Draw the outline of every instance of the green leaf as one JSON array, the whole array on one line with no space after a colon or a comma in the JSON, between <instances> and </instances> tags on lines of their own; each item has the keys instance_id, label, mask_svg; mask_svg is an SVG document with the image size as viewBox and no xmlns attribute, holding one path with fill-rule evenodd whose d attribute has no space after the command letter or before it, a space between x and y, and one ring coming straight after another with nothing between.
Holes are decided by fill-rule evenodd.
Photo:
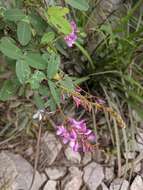
<instances>
[{"instance_id":1,"label":"green leaf","mask_svg":"<svg viewBox=\"0 0 143 190\"><path fill-rule=\"evenodd\" d=\"M34 90L39 88L40 87L40 83L45 79L46 79L46 77L44 73L40 71L36 71L32 76L30 80L29 81L31 85L31 88L34 89Z\"/></svg>"},{"instance_id":2,"label":"green leaf","mask_svg":"<svg viewBox=\"0 0 143 190\"><path fill-rule=\"evenodd\" d=\"M49 18L47 18L50 23L58 30L66 35L72 32L72 29L70 23L66 20L65 15L66 17L66 14L70 11L66 8L65 8L56 6L48 8L47 17Z\"/></svg>"},{"instance_id":3,"label":"green leaf","mask_svg":"<svg viewBox=\"0 0 143 190\"><path fill-rule=\"evenodd\" d=\"M17 86L16 83L15 83L11 80L6 80L3 85L0 91L0 100L2 101L6 101L10 99L10 98L16 94L17 87L15 86Z\"/></svg>"},{"instance_id":4,"label":"green leaf","mask_svg":"<svg viewBox=\"0 0 143 190\"><path fill-rule=\"evenodd\" d=\"M57 6L51 6L53 7L49 7L48 10L48 14L51 15L55 15L64 16L69 13L69 9L65 7Z\"/></svg>"},{"instance_id":5,"label":"green leaf","mask_svg":"<svg viewBox=\"0 0 143 190\"><path fill-rule=\"evenodd\" d=\"M50 111L53 112L57 111L56 110L56 104L52 96L49 100L48 98L48 100L45 104L45 107L50 107Z\"/></svg>"},{"instance_id":6,"label":"green leaf","mask_svg":"<svg viewBox=\"0 0 143 190\"><path fill-rule=\"evenodd\" d=\"M45 105L44 107L44 101L39 94L34 94L34 102L36 105L38 109L44 109Z\"/></svg>"},{"instance_id":7,"label":"green leaf","mask_svg":"<svg viewBox=\"0 0 143 190\"><path fill-rule=\"evenodd\" d=\"M78 85L90 79L88 78L90 77L82 77L80 78L74 78L74 82L73 80L74 85Z\"/></svg>"},{"instance_id":8,"label":"green leaf","mask_svg":"<svg viewBox=\"0 0 143 190\"><path fill-rule=\"evenodd\" d=\"M35 30L37 34L42 35L46 29L47 25L47 23L42 18L36 11L32 10L30 16L29 15L31 25L32 25L34 30Z\"/></svg>"},{"instance_id":9,"label":"green leaf","mask_svg":"<svg viewBox=\"0 0 143 190\"><path fill-rule=\"evenodd\" d=\"M50 80L51 79L55 76L58 71L60 63L60 56L58 54L52 53L50 56L50 60L49 58L48 63L47 76Z\"/></svg>"},{"instance_id":10,"label":"green leaf","mask_svg":"<svg viewBox=\"0 0 143 190\"><path fill-rule=\"evenodd\" d=\"M83 54L88 60L90 63L92 69L95 69L95 66L87 50L77 42L75 42L75 44Z\"/></svg>"},{"instance_id":11,"label":"green leaf","mask_svg":"<svg viewBox=\"0 0 143 190\"><path fill-rule=\"evenodd\" d=\"M60 17L57 15L50 17L50 22L58 29L56 30L60 30L58 31L64 34L67 35L71 33L71 26L69 22L63 17Z\"/></svg>"},{"instance_id":12,"label":"green leaf","mask_svg":"<svg viewBox=\"0 0 143 190\"><path fill-rule=\"evenodd\" d=\"M25 16L23 12L19 9L8 9L10 10L6 10L4 14L5 19L11 21L16 21L14 22L22 20Z\"/></svg>"},{"instance_id":13,"label":"green leaf","mask_svg":"<svg viewBox=\"0 0 143 190\"><path fill-rule=\"evenodd\" d=\"M25 59L26 63L27 63L32 67L36 69L41 69L42 70L46 69L47 65L46 61L42 58L41 54L37 53L28 53L25 57Z\"/></svg>"},{"instance_id":14,"label":"green leaf","mask_svg":"<svg viewBox=\"0 0 143 190\"><path fill-rule=\"evenodd\" d=\"M60 81L60 84L66 89L68 90L66 91L74 91L74 86L73 82L71 78L67 76L66 77L65 75L64 80Z\"/></svg>"},{"instance_id":15,"label":"green leaf","mask_svg":"<svg viewBox=\"0 0 143 190\"><path fill-rule=\"evenodd\" d=\"M60 105L60 95L58 90L54 82L53 82L49 80L48 82L51 93L52 96L55 102L59 107Z\"/></svg>"},{"instance_id":16,"label":"green leaf","mask_svg":"<svg viewBox=\"0 0 143 190\"><path fill-rule=\"evenodd\" d=\"M50 92L48 87L46 86L48 85L45 85L41 84L38 90L40 95L41 95L45 97L49 96Z\"/></svg>"},{"instance_id":17,"label":"green leaf","mask_svg":"<svg viewBox=\"0 0 143 190\"><path fill-rule=\"evenodd\" d=\"M45 33L42 38L41 41L42 44L48 44L48 43L53 41L55 37L55 33L53 32L47 32L49 33Z\"/></svg>"},{"instance_id":18,"label":"green leaf","mask_svg":"<svg viewBox=\"0 0 143 190\"><path fill-rule=\"evenodd\" d=\"M17 29L17 33L18 39L21 44L21 45L25 46L26 45L30 42L31 38L31 28L29 24L26 22L22 21L18 23Z\"/></svg>"},{"instance_id":19,"label":"green leaf","mask_svg":"<svg viewBox=\"0 0 143 190\"><path fill-rule=\"evenodd\" d=\"M21 49L20 49L14 44L14 40L10 38L6 37L3 37L0 42L0 51L6 56L7 56L12 59L18 59L22 58L23 55Z\"/></svg>"},{"instance_id":20,"label":"green leaf","mask_svg":"<svg viewBox=\"0 0 143 190\"><path fill-rule=\"evenodd\" d=\"M89 9L89 5L87 0L65 0L65 2L72 6L74 8L78 9L82 11L87 11Z\"/></svg>"},{"instance_id":21,"label":"green leaf","mask_svg":"<svg viewBox=\"0 0 143 190\"><path fill-rule=\"evenodd\" d=\"M21 84L22 82L22 84L26 83L30 76L31 72L30 68L28 64L21 60L19 60L18 62L17 60L16 67L16 74Z\"/></svg>"}]
</instances>

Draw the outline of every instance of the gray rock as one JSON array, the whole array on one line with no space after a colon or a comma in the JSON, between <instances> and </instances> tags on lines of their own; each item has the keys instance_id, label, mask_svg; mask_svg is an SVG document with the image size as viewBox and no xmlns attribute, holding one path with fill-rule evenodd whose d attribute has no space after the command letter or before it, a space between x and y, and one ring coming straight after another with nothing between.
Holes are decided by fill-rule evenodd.
<instances>
[{"instance_id":1,"label":"gray rock","mask_svg":"<svg viewBox=\"0 0 143 190\"><path fill-rule=\"evenodd\" d=\"M46 174L45 173L41 173L40 177L41 175L42 184L43 184L48 180Z\"/></svg>"},{"instance_id":2,"label":"gray rock","mask_svg":"<svg viewBox=\"0 0 143 190\"><path fill-rule=\"evenodd\" d=\"M92 159L92 155L91 152L86 152L88 153L84 153L83 159L82 162L83 166L84 165L88 164L91 160Z\"/></svg>"},{"instance_id":3,"label":"gray rock","mask_svg":"<svg viewBox=\"0 0 143 190\"><path fill-rule=\"evenodd\" d=\"M44 187L44 189L42 190L57 190L57 182L52 180L49 180Z\"/></svg>"},{"instance_id":4,"label":"gray rock","mask_svg":"<svg viewBox=\"0 0 143 190\"><path fill-rule=\"evenodd\" d=\"M83 176L84 181L90 189L91 190L96 190L97 187L101 184L103 179L104 179L103 167L100 165L94 162L91 163L84 168L84 178Z\"/></svg>"},{"instance_id":5,"label":"gray rock","mask_svg":"<svg viewBox=\"0 0 143 190\"><path fill-rule=\"evenodd\" d=\"M107 186L103 183L101 183L102 190L108 190Z\"/></svg>"},{"instance_id":6,"label":"gray rock","mask_svg":"<svg viewBox=\"0 0 143 190\"><path fill-rule=\"evenodd\" d=\"M43 153L45 156L46 161L48 165L52 165L52 164L56 159L60 152L62 148L62 146L60 142L55 136L54 134L50 133L46 132L48 133L45 133L41 140L42 143L40 144L42 144L41 149Z\"/></svg>"},{"instance_id":7,"label":"gray rock","mask_svg":"<svg viewBox=\"0 0 143 190\"><path fill-rule=\"evenodd\" d=\"M129 182L127 180L119 179L120 178L116 179L111 183L109 190L128 190L129 184Z\"/></svg>"},{"instance_id":8,"label":"gray rock","mask_svg":"<svg viewBox=\"0 0 143 190\"><path fill-rule=\"evenodd\" d=\"M19 155L15 154L6 151L0 153L0 189L4 188L7 190L17 190L21 189L24 190L28 190L30 187L32 182L33 174L33 169L31 165L24 159ZM31 190L39 190L39 189L42 184L42 180L40 174L37 172L36 171L35 179Z\"/></svg>"},{"instance_id":9,"label":"gray rock","mask_svg":"<svg viewBox=\"0 0 143 190\"><path fill-rule=\"evenodd\" d=\"M73 163L80 163L81 161L81 157L79 152L77 152L73 151L71 147L67 147L65 151L65 153L67 160L71 161Z\"/></svg>"},{"instance_id":10,"label":"gray rock","mask_svg":"<svg viewBox=\"0 0 143 190\"><path fill-rule=\"evenodd\" d=\"M50 167L45 170L46 173L51 180L56 180L61 178L66 174L67 170L67 168L65 167L60 166L58 167L52 166L54 167Z\"/></svg>"},{"instance_id":11,"label":"gray rock","mask_svg":"<svg viewBox=\"0 0 143 190\"><path fill-rule=\"evenodd\" d=\"M131 185L131 190L143 190L143 181L141 177L142 176L137 175Z\"/></svg>"},{"instance_id":12,"label":"gray rock","mask_svg":"<svg viewBox=\"0 0 143 190\"><path fill-rule=\"evenodd\" d=\"M11 160L5 152L1 152L0 155L0 189L4 188L8 190L13 189L14 189L15 184L16 185L15 183L15 179L18 174L18 172L17 171L14 163L13 160Z\"/></svg>"},{"instance_id":13,"label":"gray rock","mask_svg":"<svg viewBox=\"0 0 143 190\"><path fill-rule=\"evenodd\" d=\"M65 190L79 190L81 188L82 184L82 178L83 172L76 167L71 167L70 169L69 167L69 172L70 172L62 182L62 188L60 189Z\"/></svg>"}]
</instances>

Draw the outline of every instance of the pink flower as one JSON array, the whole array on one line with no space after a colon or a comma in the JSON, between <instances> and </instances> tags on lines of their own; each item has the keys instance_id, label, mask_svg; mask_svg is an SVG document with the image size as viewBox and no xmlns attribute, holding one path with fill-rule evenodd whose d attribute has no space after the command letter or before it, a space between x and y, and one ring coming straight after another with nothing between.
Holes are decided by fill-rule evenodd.
<instances>
[{"instance_id":1,"label":"pink flower","mask_svg":"<svg viewBox=\"0 0 143 190\"><path fill-rule=\"evenodd\" d=\"M64 144L70 143L69 144L69 145L73 150L74 151L81 151L85 152L92 151L94 148L95 147L91 144L95 143L95 134L91 131L93 130L88 129L86 126L85 120L78 121L73 118L69 118L69 120L68 124L69 124L68 128L65 128L62 124L61 126L57 126L57 136L58 134L61 138Z\"/></svg>"},{"instance_id":2,"label":"pink flower","mask_svg":"<svg viewBox=\"0 0 143 190\"><path fill-rule=\"evenodd\" d=\"M73 127L83 131L87 130L86 129L86 125L85 120L78 121L72 118L71 119L70 117L69 122L72 126Z\"/></svg>"},{"instance_id":3,"label":"pink flower","mask_svg":"<svg viewBox=\"0 0 143 190\"><path fill-rule=\"evenodd\" d=\"M63 143L66 144L69 142L70 138L69 132L67 130L62 124L61 126L57 126L57 130L56 134L59 136L61 136Z\"/></svg>"},{"instance_id":4,"label":"pink flower","mask_svg":"<svg viewBox=\"0 0 143 190\"><path fill-rule=\"evenodd\" d=\"M77 33L76 35L77 31L77 27L75 22L73 21L71 21L71 25L72 31L69 35L65 36L65 38L64 39L68 46L68 47L72 47L73 45L77 39Z\"/></svg>"},{"instance_id":5,"label":"pink flower","mask_svg":"<svg viewBox=\"0 0 143 190\"><path fill-rule=\"evenodd\" d=\"M70 140L73 141L71 140L75 141L77 138L77 134L75 130L73 128L70 133Z\"/></svg>"}]
</instances>

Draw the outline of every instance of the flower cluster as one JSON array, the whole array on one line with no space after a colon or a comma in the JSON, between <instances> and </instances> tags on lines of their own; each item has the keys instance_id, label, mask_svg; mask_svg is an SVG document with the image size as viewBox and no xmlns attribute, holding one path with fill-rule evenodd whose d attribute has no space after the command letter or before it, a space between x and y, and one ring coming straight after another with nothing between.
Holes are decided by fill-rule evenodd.
<instances>
[{"instance_id":1,"label":"flower cluster","mask_svg":"<svg viewBox=\"0 0 143 190\"><path fill-rule=\"evenodd\" d=\"M64 39L68 46L68 47L72 47L73 45L77 39L77 33L76 35L77 31L77 27L75 22L73 21L71 21L71 25L72 31L69 35L65 36L65 38Z\"/></svg>"},{"instance_id":2,"label":"flower cluster","mask_svg":"<svg viewBox=\"0 0 143 190\"><path fill-rule=\"evenodd\" d=\"M57 126L57 135L60 136L64 144L70 143L69 144L69 145L73 150L74 151L85 152L92 151L94 148L95 138L95 134L91 131L93 130L88 129L84 120L78 121L72 118L71 117L68 121L68 127L65 128L63 125Z\"/></svg>"},{"instance_id":3,"label":"flower cluster","mask_svg":"<svg viewBox=\"0 0 143 190\"><path fill-rule=\"evenodd\" d=\"M87 96L87 94L85 94L86 92L82 89L79 87L78 86L75 90L75 94L72 95L72 98L77 108L79 108L81 106L86 110L90 112L91 112L92 108L92 103L95 102L96 106L98 106L98 108L99 108L106 103L105 102L105 101L95 96L91 96L90 94L90 97L86 98ZM86 96L81 95L84 93L85 95ZM91 102L92 100L93 102ZM82 94L81 93L82 91Z\"/></svg>"}]
</instances>

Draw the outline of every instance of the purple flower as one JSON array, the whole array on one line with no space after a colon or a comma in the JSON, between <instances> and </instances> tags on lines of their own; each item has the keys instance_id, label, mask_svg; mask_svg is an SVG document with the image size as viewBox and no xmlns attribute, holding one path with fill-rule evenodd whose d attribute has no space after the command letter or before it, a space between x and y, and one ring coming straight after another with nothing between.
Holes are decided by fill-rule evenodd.
<instances>
[{"instance_id":1,"label":"purple flower","mask_svg":"<svg viewBox=\"0 0 143 190\"><path fill-rule=\"evenodd\" d=\"M69 122L72 126L73 127L81 131L82 133L82 131L85 132L86 130L86 125L85 120L78 121L72 118L71 119L70 117Z\"/></svg>"},{"instance_id":2,"label":"purple flower","mask_svg":"<svg viewBox=\"0 0 143 190\"><path fill-rule=\"evenodd\" d=\"M69 142L70 138L69 132L67 130L62 124L61 126L57 126L57 130L56 134L59 136L61 136L63 143L66 144Z\"/></svg>"},{"instance_id":3,"label":"purple flower","mask_svg":"<svg viewBox=\"0 0 143 190\"><path fill-rule=\"evenodd\" d=\"M75 130L73 128L70 133L70 136L69 137L71 141L75 141L77 138L77 134Z\"/></svg>"},{"instance_id":4,"label":"purple flower","mask_svg":"<svg viewBox=\"0 0 143 190\"><path fill-rule=\"evenodd\" d=\"M64 39L68 46L68 47L72 47L73 45L77 39L77 33L76 35L77 31L77 27L75 22L73 21L71 21L71 25L72 31L69 35L65 36L65 38Z\"/></svg>"},{"instance_id":5,"label":"purple flower","mask_svg":"<svg viewBox=\"0 0 143 190\"><path fill-rule=\"evenodd\" d=\"M91 131L93 130L88 129L86 126L85 120L78 121L73 118L70 118L68 122L68 128L65 128L63 125L57 126L57 136L58 134L61 138L64 144L70 143L69 144L69 145L73 150L74 151L81 151L85 152L92 151L94 148L95 147L91 144L95 143L95 134Z\"/></svg>"}]
</instances>

